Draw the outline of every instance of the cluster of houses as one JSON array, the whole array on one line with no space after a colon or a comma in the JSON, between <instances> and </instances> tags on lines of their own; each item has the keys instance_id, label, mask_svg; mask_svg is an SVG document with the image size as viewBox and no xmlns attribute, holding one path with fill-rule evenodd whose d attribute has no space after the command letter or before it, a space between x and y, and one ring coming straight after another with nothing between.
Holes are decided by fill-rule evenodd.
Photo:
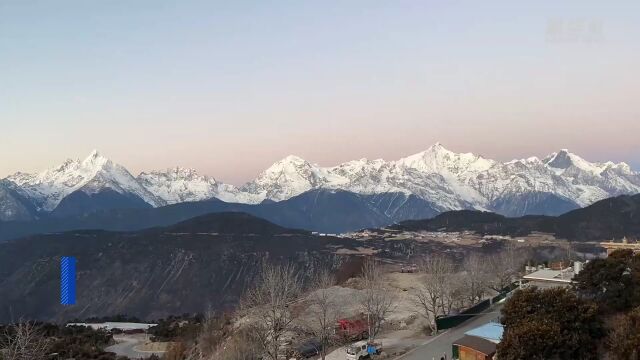
<instances>
[{"instance_id":1,"label":"cluster of houses","mask_svg":"<svg viewBox=\"0 0 640 360\"><path fill-rule=\"evenodd\" d=\"M501 341L504 330L502 324L491 322L466 332L463 337L455 341L452 345L452 351L453 359L462 360L486 360L497 359L496 354L497 344ZM551 263L548 267L540 266L527 266L525 269L525 274L522 278L520 287L535 286L539 288L564 287L571 286L573 277L580 273L585 263L577 261L571 264L564 262L559 262ZM635 253L640 253L640 242L630 242L624 237L621 242L603 242L599 244L606 250L608 255L617 250L626 249L631 250Z\"/></svg>"},{"instance_id":2,"label":"cluster of houses","mask_svg":"<svg viewBox=\"0 0 640 360\"><path fill-rule=\"evenodd\" d=\"M492 360L497 358L496 354L497 346L501 341L504 330L504 326L497 322L490 322L466 332L463 337L452 343L452 359L457 360ZM573 276L581 271L583 264L580 262L576 262L571 266L565 266L568 264L562 263L550 264L550 267L531 267L527 266L526 273L522 278L520 288L535 286L539 288L562 287L570 286Z\"/></svg>"}]
</instances>

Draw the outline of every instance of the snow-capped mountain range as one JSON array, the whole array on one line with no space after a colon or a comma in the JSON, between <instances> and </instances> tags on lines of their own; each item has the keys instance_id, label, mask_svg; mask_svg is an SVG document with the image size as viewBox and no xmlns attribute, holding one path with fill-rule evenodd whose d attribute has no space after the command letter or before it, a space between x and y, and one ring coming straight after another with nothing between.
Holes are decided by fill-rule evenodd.
<instances>
[{"instance_id":1,"label":"snow-capped mountain range","mask_svg":"<svg viewBox=\"0 0 640 360\"><path fill-rule=\"evenodd\" d=\"M625 163L592 163L566 150L561 150L542 159L535 157L502 163L469 153L455 153L446 149L439 142L422 152L394 161L360 159L329 167L320 167L292 154L277 162L242 187L223 183L210 176L199 175L195 170L179 168L142 173L135 177L126 169L94 151L84 160L68 160L61 165L38 174L17 173L0 181L0 220L25 220L30 210L39 214L51 212L69 195L83 192L82 208L91 210L90 201L107 201L97 196L106 190L131 198L141 199L152 207L216 198L228 202L256 204L266 201L282 201L315 189L343 190L361 194L405 193L412 194L429 202L438 210L472 209L489 210L512 216L528 214L556 214L587 205L599 200L616 195L640 193L640 173L634 171ZM119 198L118 206L125 204Z\"/></svg>"}]
</instances>

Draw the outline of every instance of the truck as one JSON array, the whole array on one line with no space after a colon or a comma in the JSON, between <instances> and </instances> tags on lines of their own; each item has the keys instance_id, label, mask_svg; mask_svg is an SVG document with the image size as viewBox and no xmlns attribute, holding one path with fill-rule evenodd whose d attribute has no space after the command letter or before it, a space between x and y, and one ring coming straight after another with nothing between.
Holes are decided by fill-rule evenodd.
<instances>
[{"instance_id":1,"label":"truck","mask_svg":"<svg viewBox=\"0 0 640 360\"><path fill-rule=\"evenodd\" d=\"M354 343L346 348L346 360L359 360L372 357L370 355L376 355L381 353L382 349L382 344L380 343L365 340Z\"/></svg>"},{"instance_id":2,"label":"truck","mask_svg":"<svg viewBox=\"0 0 640 360\"><path fill-rule=\"evenodd\" d=\"M352 318L348 319L341 319L337 321L335 329L335 334L343 343L346 342L358 340L362 340L368 338L368 328L367 321L363 319L359 318Z\"/></svg>"}]
</instances>

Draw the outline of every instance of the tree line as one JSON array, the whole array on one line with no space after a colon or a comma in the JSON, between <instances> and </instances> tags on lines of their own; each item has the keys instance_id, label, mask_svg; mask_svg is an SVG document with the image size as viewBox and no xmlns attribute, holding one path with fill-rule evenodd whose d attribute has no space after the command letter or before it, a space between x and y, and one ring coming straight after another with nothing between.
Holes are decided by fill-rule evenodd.
<instances>
[{"instance_id":1,"label":"tree line","mask_svg":"<svg viewBox=\"0 0 640 360\"><path fill-rule=\"evenodd\" d=\"M498 346L498 355L501 360L531 359L536 360L587 359L640 360L640 254L634 254L629 250L619 250L604 259L598 259L588 262L580 273L573 278L574 282L572 288L558 288L544 289L530 288L517 291L506 303L502 311L502 322L506 326L502 342Z\"/></svg>"},{"instance_id":2,"label":"tree line","mask_svg":"<svg viewBox=\"0 0 640 360\"><path fill-rule=\"evenodd\" d=\"M519 278L521 270L527 258L527 251L508 246L500 251L490 255L472 253L465 257L461 264L457 264L447 254L433 254L422 258L418 265L421 275L419 283L414 291L414 299L420 314L428 323L433 334L438 332L436 320L439 316L447 315L464 309L484 300L490 291L498 292L510 285Z\"/></svg>"}]
</instances>

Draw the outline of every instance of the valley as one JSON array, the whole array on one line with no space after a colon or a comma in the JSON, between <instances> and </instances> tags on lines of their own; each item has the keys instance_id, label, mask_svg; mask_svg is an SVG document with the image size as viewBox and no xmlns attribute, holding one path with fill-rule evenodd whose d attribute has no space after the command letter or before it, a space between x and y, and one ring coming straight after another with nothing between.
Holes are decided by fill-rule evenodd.
<instances>
[{"instance_id":1,"label":"valley","mask_svg":"<svg viewBox=\"0 0 640 360\"><path fill-rule=\"evenodd\" d=\"M425 254L435 253L448 254L459 262L468 254L477 252L491 254L508 245L526 250L530 258L540 261L566 255L568 242L549 235L534 233L523 236L491 236L470 232L444 232L402 231L391 229L368 230L339 236L318 236L302 230L291 230L244 213L215 213L198 217L173 225L137 231L115 232L100 230L84 230L38 235L0 243L0 293L7 294L0 299L0 322L20 316L36 319L61 321L68 319L120 313L148 319L152 319L172 314L202 312L208 307L224 310L234 308L244 290L253 280L260 263L265 260L291 262L304 274L311 274L317 268L330 266L343 281L355 274L363 256L374 255L392 264L412 263ZM78 305L63 308L58 301L58 262L62 255L78 258ZM593 257L601 250L588 244L581 244L581 252Z\"/></svg>"}]
</instances>

